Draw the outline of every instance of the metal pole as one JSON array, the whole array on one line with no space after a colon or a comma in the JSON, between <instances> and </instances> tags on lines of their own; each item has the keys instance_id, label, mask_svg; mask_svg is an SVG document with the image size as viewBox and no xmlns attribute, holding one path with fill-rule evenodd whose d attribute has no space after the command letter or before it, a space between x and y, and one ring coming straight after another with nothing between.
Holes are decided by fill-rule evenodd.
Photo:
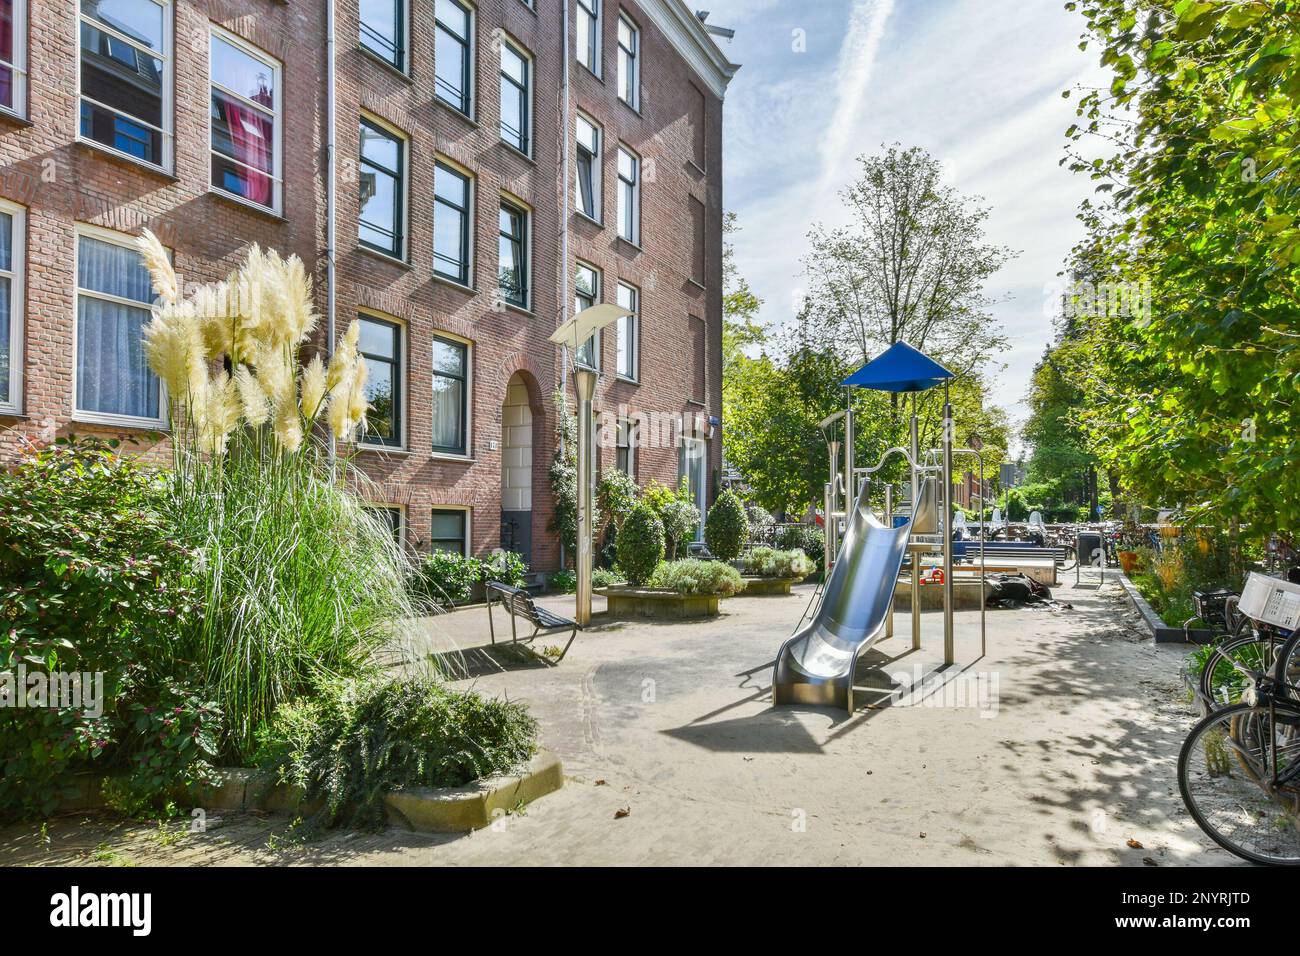
<instances>
[{"instance_id":1,"label":"metal pole","mask_svg":"<svg viewBox=\"0 0 1300 956\"><path fill-rule=\"evenodd\" d=\"M980 582L979 586L981 619L981 657L986 656L986 624L985 573L985 541L983 533L981 533L980 542ZM981 521L982 526L985 505L984 486L984 467L982 455L978 455L980 474L980 489L979 502Z\"/></svg>"},{"instance_id":2,"label":"metal pole","mask_svg":"<svg viewBox=\"0 0 1300 956\"><path fill-rule=\"evenodd\" d=\"M336 89L336 14L334 0L326 1L326 160L325 181L326 203L326 339L325 356L327 361L333 357L336 337L336 310L337 288L336 261L337 252L336 215L337 144L336 140L337 118ZM328 441L328 459L332 470L337 456L337 439L331 429Z\"/></svg>"},{"instance_id":3,"label":"metal pole","mask_svg":"<svg viewBox=\"0 0 1300 956\"><path fill-rule=\"evenodd\" d=\"M839 442L832 441L828 443L830 480L825 532L826 542L826 571L828 575L831 568L838 556L839 544L838 521L836 517L839 504Z\"/></svg>"},{"instance_id":4,"label":"metal pole","mask_svg":"<svg viewBox=\"0 0 1300 956\"><path fill-rule=\"evenodd\" d=\"M919 508L920 487L918 470L919 460L919 428L916 407L916 393L911 395L910 439L911 471L911 495L912 521L915 521ZM920 554L918 550L913 549L910 557L911 565L910 583L912 644L913 650L919 650L921 646L920 591Z\"/></svg>"},{"instance_id":5,"label":"metal pole","mask_svg":"<svg viewBox=\"0 0 1300 956\"><path fill-rule=\"evenodd\" d=\"M894 635L894 600L897 584L897 577L890 585L889 601L885 624L885 638L888 639ZM884 493L884 522L888 528L893 528L893 493L892 484L886 483Z\"/></svg>"},{"instance_id":6,"label":"metal pole","mask_svg":"<svg viewBox=\"0 0 1300 956\"><path fill-rule=\"evenodd\" d=\"M834 498L834 482L826 482L824 489L824 529L823 586L828 579L834 562L833 549L832 519Z\"/></svg>"},{"instance_id":7,"label":"metal pole","mask_svg":"<svg viewBox=\"0 0 1300 956\"><path fill-rule=\"evenodd\" d=\"M942 470L944 486L943 551L944 579L944 650L945 664L952 665L955 661L954 619L953 614L954 595L952 529L954 513L952 483L953 435L952 407L949 400L949 386L945 383L945 399L943 421L942 448L943 456Z\"/></svg>"},{"instance_id":8,"label":"metal pole","mask_svg":"<svg viewBox=\"0 0 1300 956\"><path fill-rule=\"evenodd\" d=\"M855 424L851 389L845 389L846 395L844 467L844 483L846 526L848 522L848 512L856 501L856 491L854 478L855 458Z\"/></svg>"},{"instance_id":9,"label":"metal pole","mask_svg":"<svg viewBox=\"0 0 1300 956\"><path fill-rule=\"evenodd\" d=\"M593 370L577 367L574 372L575 387L578 394L577 450L578 516L576 566L577 570L576 609L575 619L579 625L586 626L591 619L593 558L592 551L592 507L593 503L592 472L594 445L592 405L596 388L597 375Z\"/></svg>"}]
</instances>

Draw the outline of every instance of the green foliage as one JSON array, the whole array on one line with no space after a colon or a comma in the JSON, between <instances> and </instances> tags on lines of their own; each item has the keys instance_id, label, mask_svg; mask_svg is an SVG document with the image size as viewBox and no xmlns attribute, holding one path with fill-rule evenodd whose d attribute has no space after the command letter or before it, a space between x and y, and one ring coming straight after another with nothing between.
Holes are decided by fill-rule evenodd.
<instances>
[{"instance_id":1,"label":"green foliage","mask_svg":"<svg viewBox=\"0 0 1300 956\"><path fill-rule=\"evenodd\" d=\"M739 556L748 539L748 520L743 503L734 492L727 490L718 496L708 513L705 525L705 541L710 552L722 561L731 561Z\"/></svg>"},{"instance_id":2,"label":"green foliage","mask_svg":"<svg viewBox=\"0 0 1300 956\"><path fill-rule=\"evenodd\" d=\"M821 528L811 525L788 525L783 527L777 535L776 547L786 550L799 550L806 554L816 567L821 568L825 555L825 535Z\"/></svg>"},{"instance_id":3,"label":"green foliage","mask_svg":"<svg viewBox=\"0 0 1300 956\"><path fill-rule=\"evenodd\" d=\"M745 585L739 571L730 565L719 561L708 561L693 559L661 562L655 569L647 584L653 589L672 591L683 594L731 596L743 590Z\"/></svg>"},{"instance_id":4,"label":"green foliage","mask_svg":"<svg viewBox=\"0 0 1300 956\"><path fill-rule=\"evenodd\" d=\"M1088 449L1087 436L1080 419L1085 398L1083 390L1072 380L1061 360L1074 343L1063 341L1047 350L1035 370L1027 402L1031 412L1021 431L1022 438L1033 448L1027 465L1030 481L1051 485L1051 490L1038 498L1026 491L1029 500L1040 501L1048 508L1068 502L1085 502L1092 490L1090 480L1097 466L1097 457Z\"/></svg>"},{"instance_id":5,"label":"green foliage","mask_svg":"<svg viewBox=\"0 0 1300 956\"><path fill-rule=\"evenodd\" d=\"M763 577L803 579L815 571L814 564L803 551L796 549L781 551L768 547L758 547L750 550L742 559L743 573Z\"/></svg>"},{"instance_id":6,"label":"green foliage","mask_svg":"<svg viewBox=\"0 0 1300 956\"><path fill-rule=\"evenodd\" d=\"M482 583L497 582L521 589L526 582L528 568L521 555L514 552L497 550L480 562L479 572Z\"/></svg>"},{"instance_id":7,"label":"green foliage","mask_svg":"<svg viewBox=\"0 0 1300 956\"><path fill-rule=\"evenodd\" d=\"M670 558L678 556L684 551L688 542L695 537L701 517L690 491L688 480L683 476L675 490L654 480L643 491L642 500L655 514L663 525L666 544L666 553Z\"/></svg>"},{"instance_id":8,"label":"green foliage","mask_svg":"<svg viewBox=\"0 0 1300 956\"><path fill-rule=\"evenodd\" d=\"M548 530L557 534L571 559L576 554L577 530L577 495L578 491L576 458L577 450L577 416L570 410L565 395L557 390L553 397L557 418L557 446L549 471L553 500L553 517ZM593 502L592 529L601 527L599 501Z\"/></svg>"},{"instance_id":9,"label":"green foliage","mask_svg":"<svg viewBox=\"0 0 1300 956\"><path fill-rule=\"evenodd\" d=\"M604 515L615 532L620 528L637 503L639 490L635 480L625 472L616 468L610 468L602 471L597 483L597 500L601 514Z\"/></svg>"},{"instance_id":10,"label":"green foliage","mask_svg":"<svg viewBox=\"0 0 1300 956\"><path fill-rule=\"evenodd\" d=\"M1294 186L1300 135L1300 48L1295 41L1300 5L1297 0L1139 4L1132 0L1102 0L1081 6L1089 36L1114 76L1110 88L1087 93L1079 103L1079 121L1066 132L1074 143L1094 133L1105 138L1103 158L1077 153L1071 168L1097 182L1100 195L1081 210L1090 235L1076 250L1072 270L1094 286L1075 299L1092 307L1076 318L1081 360L1072 375L1087 397L1082 417L1095 451L1145 503L1182 503L1192 520L1240 521L1256 536L1300 527L1300 406L1293 401L1300 377L1300 193ZM1100 287L1118 283L1136 291L1145 304L1141 310L1095 307Z\"/></svg>"},{"instance_id":11,"label":"green foliage","mask_svg":"<svg viewBox=\"0 0 1300 956\"><path fill-rule=\"evenodd\" d=\"M258 764L278 771L283 781L302 787L309 800L323 799L324 807L312 824L378 827L384 824L383 796L390 791L413 787L454 787L518 767L536 752L537 724L521 705L473 693L451 692L430 681L412 678L393 682L372 682L335 689L281 707L259 734Z\"/></svg>"},{"instance_id":12,"label":"green foliage","mask_svg":"<svg viewBox=\"0 0 1300 956\"><path fill-rule=\"evenodd\" d=\"M54 810L79 771L142 770L130 783L135 802L157 802L168 788L182 787L203 777L221 719L216 707L198 697L187 682L193 667L178 649L178 637L197 617L195 555L180 544L166 517L167 484L142 466L138 459L118 456L119 442L85 438L61 439L0 478L0 672L102 674L102 713L94 716L93 684L82 683L82 707L0 707L0 816L46 816ZM167 729L141 716L175 710Z\"/></svg>"},{"instance_id":13,"label":"green foliage","mask_svg":"<svg viewBox=\"0 0 1300 956\"><path fill-rule=\"evenodd\" d=\"M631 584L641 586L647 582L664 556L665 550L665 536L663 524L648 504L641 504L634 508L626 520L618 539L619 564Z\"/></svg>"},{"instance_id":14,"label":"green foliage","mask_svg":"<svg viewBox=\"0 0 1300 956\"><path fill-rule=\"evenodd\" d=\"M574 593L576 589L576 573L571 570L565 570L552 574L549 583L550 590L557 593ZM593 573L593 588L599 589L625 583L624 577L616 571L602 568L594 568Z\"/></svg>"},{"instance_id":15,"label":"green foliage","mask_svg":"<svg viewBox=\"0 0 1300 956\"><path fill-rule=\"evenodd\" d=\"M465 604L471 600L474 585L482 579L482 566L477 559L449 551L436 550L422 558L418 567L412 571L411 588L420 597L441 605Z\"/></svg>"}]
</instances>

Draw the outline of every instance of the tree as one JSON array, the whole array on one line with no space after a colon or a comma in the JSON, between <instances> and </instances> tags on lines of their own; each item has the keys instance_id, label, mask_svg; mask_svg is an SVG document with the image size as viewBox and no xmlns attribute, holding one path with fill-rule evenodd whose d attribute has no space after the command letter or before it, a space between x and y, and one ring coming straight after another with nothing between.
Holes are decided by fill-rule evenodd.
<instances>
[{"instance_id":1,"label":"tree","mask_svg":"<svg viewBox=\"0 0 1300 956\"><path fill-rule=\"evenodd\" d=\"M1075 344L1062 339L1047 349L1035 370L1027 400L1030 414L1021 430L1021 438L1033 448L1028 463L1028 477L1033 482L1058 482L1063 500L1069 502L1088 502L1091 508L1096 506L1095 481L1096 458L1088 448L1087 436L1079 417L1084 401L1083 392L1068 375L1061 361Z\"/></svg>"},{"instance_id":2,"label":"tree","mask_svg":"<svg viewBox=\"0 0 1300 956\"><path fill-rule=\"evenodd\" d=\"M983 285L1013 254L1010 250L985 243L982 230L989 210L943 184L940 164L921 148L902 149L895 144L878 156L860 156L861 177L840 194L853 220L845 227L829 229L819 223L808 235L813 250L804 261L809 284L805 319L808 335L823 348L835 351L856 368L900 340L926 352L960 375L978 370L1007 344L988 311Z\"/></svg>"},{"instance_id":3,"label":"tree","mask_svg":"<svg viewBox=\"0 0 1300 956\"><path fill-rule=\"evenodd\" d=\"M738 558L748 537L748 520L743 504L734 492L727 490L720 495L709 510L705 524L705 541L711 553L724 562Z\"/></svg>"}]
</instances>

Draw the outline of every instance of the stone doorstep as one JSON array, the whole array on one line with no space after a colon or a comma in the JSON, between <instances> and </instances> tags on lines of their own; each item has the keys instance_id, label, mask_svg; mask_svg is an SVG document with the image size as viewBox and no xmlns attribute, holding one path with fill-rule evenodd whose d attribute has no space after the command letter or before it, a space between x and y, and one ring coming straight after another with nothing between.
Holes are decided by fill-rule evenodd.
<instances>
[{"instance_id":1,"label":"stone doorstep","mask_svg":"<svg viewBox=\"0 0 1300 956\"><path fill-rule=\"evenodd\" d=\"M388 823L421 832L462 832L488 826L498 817L563 787L563 766L557 755L543 750L532 759L522 774L494 776L459 788L419 788L390 792L385 798ZM266 772L242 767L220 770L221 782L201 794L199 801L206 810L256 810L285 814L311 814L321 809L321 801L305 802L300 788L277 782ZM76 811L104 809L100 786L103 778L84 774L76 780L74 792L61 804L61 810Z\"/></svg>"}]
</instances>

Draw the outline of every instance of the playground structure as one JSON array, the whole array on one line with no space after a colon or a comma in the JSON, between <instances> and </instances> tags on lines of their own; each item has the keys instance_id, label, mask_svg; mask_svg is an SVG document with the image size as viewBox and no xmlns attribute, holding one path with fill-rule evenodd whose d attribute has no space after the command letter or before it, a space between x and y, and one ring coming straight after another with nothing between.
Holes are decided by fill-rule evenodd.
<instances>
[{"instance_id":1,"label":"playground structure","mask_svg":"<svg viewBox=\"0 0 1300 956\"><path fill-rule=\"evenodd\" d=\"M921 648L920 594L923 554L942 553L944 666L955 664L954 616L954 510L952 498L952 459L959 454L973 455L980 465L980 514L983 515L983 457L978 449L953 447L954 426L948 388L952 373L907 344L899 342L841 383L847 389L858 387L911 395L910 448L889 448L873 468L856 468L854 415L850 391L845 409L820 423L827 436L830 476L824 491L826 540L825 579L810 620L781 645L773 671L773 703L839 706L854 711L854 678L859 659L880 639L893 635L893 603L904 562L908 558L912 649ZM942 385L944 389L942 445L921 455L916 394ZM906 514L896 514L892 484L883 483L883 519L873 514L870 493L876 477L895 456L904 458L909 472ZM980 538L980 589L981 656L986 648L983 535ZM842 424L843 442L830 438L828 429Z\"/></svg>"}]
</instances>

